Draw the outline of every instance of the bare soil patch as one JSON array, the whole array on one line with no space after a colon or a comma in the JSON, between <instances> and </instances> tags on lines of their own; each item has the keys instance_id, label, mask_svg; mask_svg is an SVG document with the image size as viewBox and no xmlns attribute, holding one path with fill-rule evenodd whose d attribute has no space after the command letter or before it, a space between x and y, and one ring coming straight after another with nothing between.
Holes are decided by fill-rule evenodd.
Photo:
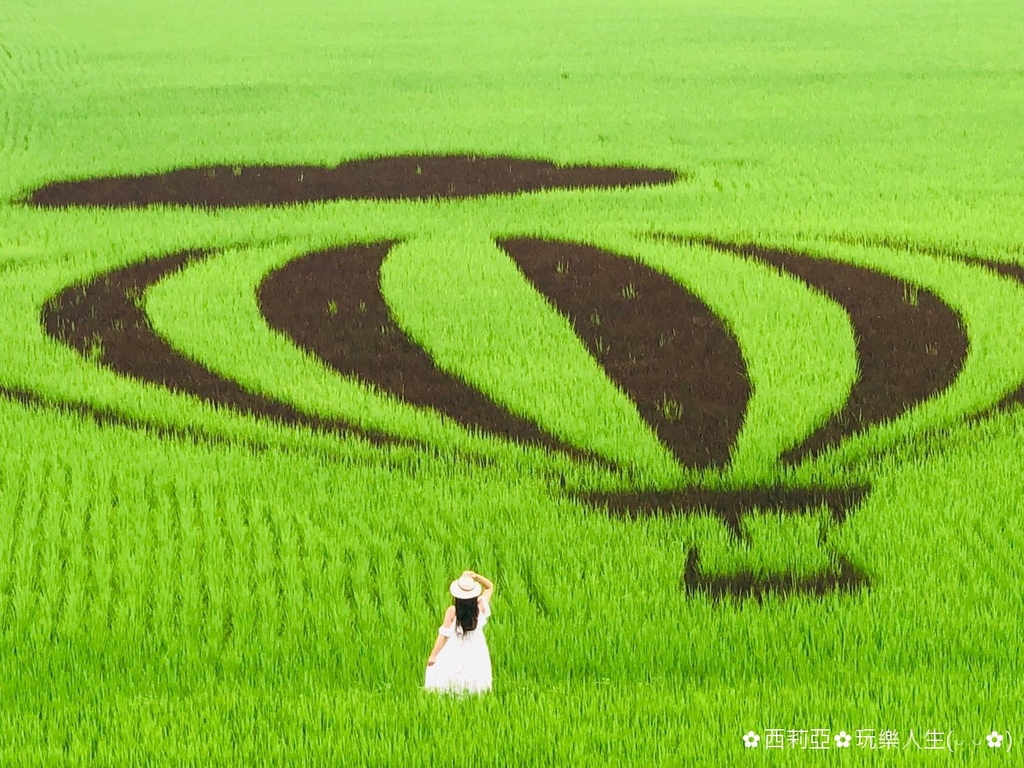
<instances>
[{"instance_id":1,"label":"bare soil patch","mask_svg":"<svg viewBox=\"0 0 1024 768\"><path fill-rule=\"evenodd\" d=\"M180 354L154 332L142 308L142 296L147 288L169 274L209 254L193 251L174 254L130 265L98 276L86 283L68 287L48 301L42 310L41 323L50 337L74 349L86 358L128 377L194 395L210 403L287 424L306 426L343 435L359 434L376 442L393 442L389 437L357 431L351 426L321 419L300 412L289 406L250 392Z\"/></svg>"},{"instance_id":2,"label":"bare soil patch","mask_svg":"<svg viewBox=\"0 0 1024 768\"><path fill-rule=\"evenodd\" d=\"M580 451L545 433L533 423L511 413L457 377L439 368L428 354L408 338L395 321L380 291L380 269L393 243L379 242L370 244L358 244L307 255L294 260L267 276L257 291L260 308L269 325L343 375L356 377L412 405L433 408L466 427L500 435L515 441L539 444L578 455Z\"/></svg>"},{"instance_id":3,"label":"bare soil patch","mask_svg":"<svg viewBox=\"0 0 1024 768\"><path fill-rule=\"evenodd\" d=\"M728 462L732 445L741 426L751 392L739 346L723 323L701 301L672 279L633 260L585 245L532 239L504 240L498 244L512 257L529 281L571 322L577 334L613 381L631 397L640 414L683 465L700 468L723 466Z\"/></svg>"},{"instance_id":4,"label":"bare soil patch","mask_svg":"<svg viewBox=\"0 0 1024 768\"><path fill-rule=\"evenodd\" d=\"M411 155L351 160L332 168L316 166L223 165L170 170L162 173L52 182L28 194L26 203L42 207L90 206L137 207L156 205L176 205L208 208L305 203L319 201L361 199L389 200L470 197L493 194L507 194L552 189L609 188L672 183L681 177L672 170L606 166L560 166L547 161L499 156L451 155Z\"/></svg>"},{"instance_id":5,"label":"bare soil patch","mask_svg":"<svg viewBox=\"0 0 1024 768\"><path fill-rule=\"evenodd\" d=\"M843 409L813 433L808 439L782 456L785 461L793 463L837 445L847 436L892 419L950 386L960 373L970 344L959 316L931 292L894 277L857 266L786 250L703 239L691 242L760 261L796 276L839 303L849 315L855 336L860 374Z\"/></svg>"},{"instance_id":6,"label":"bare soil patch","mask_svg":"<svg viewBox=\"0 0 1024 768\"><path fill-rule=\"evenodd\" d=\"M835 570L804 576L785 574L760 575L749 571L710 576L701 573L698 550L692 548L688 553L685 569L680 586L688 595L703 594L716 602L729 598L738 600L753 599L760 604L769 594L781 597L797 594L821 597L837 592L852 592L869 587L869 577L843 555L835 556Z\"/></svg>"},{"instance_id":7,"label":"bare soil patch","mask_svg":"<svg viewBox=\"0 0 1024 768\"><path fill-rule=\"evenodd\" d=\"M918 243L905 238L889 237L858 237L839 235L834 235L829 240L843 245L876 247L927 255L981 267L1024 285L1024 265L964 253L952 248ZM978 412L966 415L962 423L972 423L1015 407L1024 403L1024 377L1021 384L1002 397L998 402ZM933 439L938 439L960 424L951 425L929 429L925 432ZM878 450L868 451L877 454Z\"/></svg>"}]
</instances>

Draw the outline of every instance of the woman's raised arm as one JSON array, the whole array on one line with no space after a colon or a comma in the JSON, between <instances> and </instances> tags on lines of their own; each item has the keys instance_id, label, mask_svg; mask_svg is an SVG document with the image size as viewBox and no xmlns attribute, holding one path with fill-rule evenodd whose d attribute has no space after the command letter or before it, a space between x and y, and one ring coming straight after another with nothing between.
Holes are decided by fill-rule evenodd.
<instances>
[{"instance_id":1,"label":"woman's raised arm","mask_svg":"<svg viewBox=\"0 0 1024 768\"><path fill-rule=\"evenodd\" d=\"M483 587L482 597L485 601L489 602L494 590L494 583L486 577L471 571L466 572Z\"/></svg>"}]
</instances>

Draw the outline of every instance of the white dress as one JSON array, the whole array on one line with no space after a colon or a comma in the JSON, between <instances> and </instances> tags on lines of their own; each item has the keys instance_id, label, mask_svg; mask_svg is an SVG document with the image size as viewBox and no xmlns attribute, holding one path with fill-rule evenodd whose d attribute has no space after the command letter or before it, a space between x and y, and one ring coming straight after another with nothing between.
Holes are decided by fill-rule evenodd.
<instances>
[{"instance_id":1,"label":"white dress","mask_svg":"<svg viewBox=\"0 0 1024 768\"><path fill-rule=\"evenodd\" d=\"M435 663L426 668L425 689L434 691L456 693L478 693L492 690L492 670L489 651L483 629L490 615L489 603L482 598L476 628L464 634L456 619L451 628L440 627L438 633L449 638L435 659Z\"/></svg>"}]
</instances>

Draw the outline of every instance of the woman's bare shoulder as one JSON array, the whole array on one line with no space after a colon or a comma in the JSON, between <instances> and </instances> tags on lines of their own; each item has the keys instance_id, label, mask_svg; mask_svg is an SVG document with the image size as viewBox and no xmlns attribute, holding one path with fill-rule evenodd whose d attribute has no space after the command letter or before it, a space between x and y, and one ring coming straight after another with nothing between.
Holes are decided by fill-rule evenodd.
<instances>
[{"instance_id":1,"label":"woman's bare shoulder","mask_svg":"<svg viewBox=\"0 0 1024 768\"><path fill-rule=\"evenodd\" d=\"M444 618L445 625L454 620L456 612L454 605L450 605L446 610Z\"/></svg>"}]
</instances>

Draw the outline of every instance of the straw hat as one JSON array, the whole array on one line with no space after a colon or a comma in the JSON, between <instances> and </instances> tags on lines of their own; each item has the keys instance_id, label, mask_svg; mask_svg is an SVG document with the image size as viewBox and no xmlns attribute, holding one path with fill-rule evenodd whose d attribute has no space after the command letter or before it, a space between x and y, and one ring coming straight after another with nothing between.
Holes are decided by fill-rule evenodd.
<instances>
[{"instance_id":1,"label":"straw hat","mask_svg":"<svg viewBox=\"0 0 1024 768\"><path fill-rule=\"evenodd\" d=\"M469 599L477 597L482 594L482 587L476 580L469 576L464 575L450 584L450 592L455 598L464 599Z\"/></svg>"}]
</instances>

